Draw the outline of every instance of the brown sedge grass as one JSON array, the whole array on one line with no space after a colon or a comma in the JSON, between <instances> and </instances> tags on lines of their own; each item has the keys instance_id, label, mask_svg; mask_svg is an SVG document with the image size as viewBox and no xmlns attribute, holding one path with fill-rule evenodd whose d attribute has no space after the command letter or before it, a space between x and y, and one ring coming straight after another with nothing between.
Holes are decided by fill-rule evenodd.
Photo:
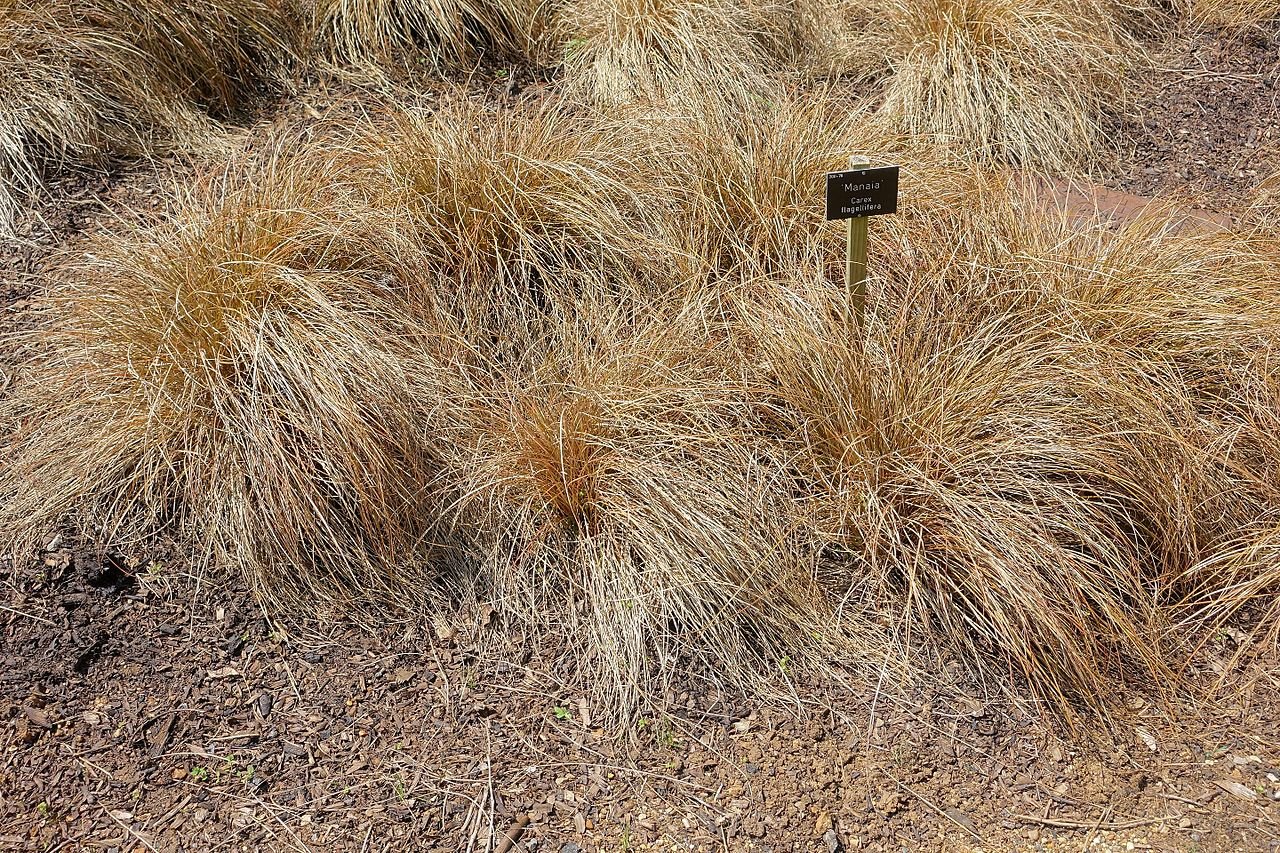
<instances>
[{"instance_id":1,"label":"brown sedge grass","mask_svg":"<svg viewBox=\"0 0 1280 853\"><path fill-rule=\"evenodd\" d=\"M912 136L944 142L965 156L988 158L1038 169L1065 171L1079 164L1096 149L1100 119L1115 103L1124 69L1142 60L1142 51L1111 6L1104 4L1073 4L1049 0L892 0L849 8L844 69L869 80L884 74L879 113L894 126Z\"/></svg>"},{"instance_id":2,"label":"brown sedge grass","mask_svg":"<svg viewBox=\"0 0 1280 853\"><path fill-rule=\"evenodd\" d=\"M546 6L536 0L319 0L315 5L317 44L340 62L393 71L411 69L419 61L435 67L469 69L484 54L521 58L534 55L545 24Z\"/></svg>"},{"instance_id":3,"label":"brown sedge grass","mask_svg":"<svg viewBox=\"0 0 1280 853\"><path fill-rule=\"evenodd\" d=\"M49 166L99 166L114 158L146 156L179 145L198 149L215 130L202 111L222 116L243 112L265 85L279 85L304 43L306 24L279 0L255 0L249 3L198 3L136 4L107 0L78 3L33 4L7 0L0 4L0 228L9 229L42 186L43 174Z\"/></svg>"},{"instance_id":4,"label":"brown sedge grass","mask_svg":"<svg viewBox=\"0 0 1280 853\"><path fill-rule=\"evenodd\" d=\"M359 124L354 147L342 123L307 157L194 203L172 223L109 245L58 299L66 313L38 338L44 353L0 406L8 442L0 483L11 550L28 550L72 511L108 540L145 541L158 528L180 531L213 561L241 567L279 605L362 596L420 600L449 583L546 635L575 637L565 664L625 712L695 661L735 687L766 682L786 659L814 667L886 660L888 636L958 656L977 676L1067 715L1084 705L1104 712L1116 686L1175 686L1196 613L1231 613L1273 589L1248 543L1274 507L1274 372L1262 359L1276 336L1276 266L1261 243L1230 234L1185 234L1157 210L1129 226L1058 218L1011 179L903 145L904 215L876 220L869 320L859 327L824 259L840 253L840 234L808 195L839 152L825 148L798 164L788 152L828 133L838 106L777 98L741 119L769 129L793 117L794 135L746 129L729 138L720 113L641 114L631 125L557 107L498 117L466 102ZM709 191L726 174L744 190L730 203ZM627 220L636 240L595 231ZM657 214L628 219L652 196ZM228 472L257 471L260 486Z\"/></svg>"},{"instance_id":5,"label":"brown sedge grass","mask_svg":"<svg viewBox=\"0 0 1280 853\"><path fill-rule=\"evenodd\" d=\"M97 164L110 152L134 156L150 149L155 127L194 127L196 118L162 96L144 55L119 32L94 27L59 5L37 6L8 0L0 5L0 229L8 230L41 186L44 166L48 161Z\"/></svg>"},{"instance_id":6,"label":"brown sedge grass","mask_svg":"<svg viewBox=\"0 0 1280 853\"><path fill-rule=\"evenodd\" d=\"M1196 23L1222 27L1241 28L1262 26L1273 22L1280 17L1280 4L1274 0L1186 0L1183 4L1191 18Z\"/></svg>"},{"instance_id":7,"label":"brown sedge grass","mask_svg":"<svg viewBox=\"0 0 1280 853\"><path fill-rule=\"evenodd\" d=\"M576 99L610 108L637 102L677 102L690 97L704 101L710 96L733 102L749 101L765 85L764 74L774 65L761 41L753 35L752 9L734 0L702 0L693 4L665 0L586 0L558 8L551 33L562 59L566 90Z\"/></svg>"},{"instance_id":8,"label":"brown sedge grass","mask_svg":"<svg viewBox=\"0 0 1280 853\"><path fill-rule=\"evenodd\" d=\"M390 294L397 272L378 261L378 246L348 240L334 220L321 168L315 171L268 144L254 165L212 180L153 226L102 236L68 269L50 295L47 321L26 340L36 354L0 405L7 440L0 484L6 551L26 553L66 522L78 523L91 541L129 548L168 534L192 546L196 564L242 569L259 593L278 602L398 598L427 592L411 557L425 542L424 484L432 478L429 455L412 427L411 399Z\"/></svg>"}]
</instances>

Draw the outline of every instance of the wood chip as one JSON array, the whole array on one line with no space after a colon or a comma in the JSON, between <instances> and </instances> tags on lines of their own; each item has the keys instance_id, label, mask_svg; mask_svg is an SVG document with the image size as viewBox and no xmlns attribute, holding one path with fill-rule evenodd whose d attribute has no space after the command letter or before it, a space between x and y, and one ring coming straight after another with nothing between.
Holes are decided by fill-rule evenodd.
<instances>
[{"instance_id":1,"label":"wood chip","mask_svg":"<svg viewBox=\"0 0 1280 853\"><path fill-rule=\"evenodd\" d=\"M26 705L21 708L23 713L31 723L39 727L47 729L51 729L53 725L50 715L43 710Z\"/></svg>"},{"instance_id":2,"label":"wood chip","mask_svg":"<svg viewBox=\"0 0 1280 853\"><path fill-rule=\"evenodd\" d=\"M1238 782L1227 780L1215 780L1214 784L1237 798L1247 801L1253 801L1257 799L1258 795L1255 791L1244 785Z\"/></svg>"},{"instance_id":3,"label":"wood chip","mask_svg":"<svg viewBox=\"0 0 1280 853\"><path fill-rule=\"evenodd\" d=\"M1154 753L1159 751L1159 745L1155 737L1144 727L1140 726L1135 728L1135 733L1139 739L1150 751Z\"/></svg>"}]
</instances>

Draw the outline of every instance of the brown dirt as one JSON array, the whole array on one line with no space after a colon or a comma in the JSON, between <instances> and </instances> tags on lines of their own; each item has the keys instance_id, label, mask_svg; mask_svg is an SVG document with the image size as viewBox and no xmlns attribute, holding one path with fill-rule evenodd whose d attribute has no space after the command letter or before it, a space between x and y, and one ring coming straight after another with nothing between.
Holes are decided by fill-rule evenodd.
<instances>
[{"instance_id":1,"label":"brown dirt","mask_svg":"<svg viewBox=\"0 0 1280 853\"><path fill-rule=\"evenodd\" d=\"M1100 168L1101 183L1136 196L1195 196L1211 209L1226 210L1248 201L1260 180L1280 171L1280 30L1252 29L1237 33L1210 32L1176 38L1171 46L1154 56L1155 69L1136 72L1129 86L1135 100L1130 110L1111 121L1105 131L1120 153L1116 168Z\"/></svg>"},{"instance_id":2,"label":"brown dirt","mask_svg":"<svg viewBox=\"0 0 1280 853\"><path fill-rule=\"evenodd\" d=\"M118 176L105 172L85 171L60 175L52 180L46 202L36 206L35 215L19 223L14 238L0 238L0 332L17 321L19 313L27 308L51 257L106 209L100 198L115 183Z\"/></svg>"},{"instance_id":3,"label":"brown dirt","mask_svg":"<svg viewBox=\"0 0 1280 853\"><path fill-rule=\"evenodd\" d=\"M179 554L106 554L54 543L35 569L0 566L0 850L129 850L490 851L510 832L519 851L1076 851L1280 851L1280 660L1236 656L1247 635L1228 629L1203 652L1197 684L1226 687L1164 707L1129 695L1110 731L1067 737L1043 720L977 689L857 689L805 683L803 674L780 675L778 688L805 701L734 696L691 682L625 731L604 727L587 699L557 683L553 637L535 644L504 623L502 613L459 611L369 631L340 618L299 620L286 630L254 611L248 591L235 582L193 575ZM1182 134L1178 118L1198 97L1175 90L1163 105L1154 95L1123 131L1135 157L1110 196L1089 189L1088 201L1128 210L1148 195L1200 184L1241 199L1265 167L1276 102L1235 64L1237 57L1212 38L1182 55L1220 63L1212 73L1162 72L1151 83L1153 93L1183 78L1213 87L1214 131ZM164 166L146 166L118 176L66 176L23 243L0 246L0 302L6 329L30 322L35 284L57 253L122 209L154 205ZM511 97L511 84L495 76L486 84L493 97Z\"/></svg>"},{"instance_id":4,"label":"brown dirt","mask_svg":"<svg viewBox=\"0 0 1280 853\"><path fill-rule=\"evenodd\" d=\"M848 850L1031 851L1059 850L1265 851L1280 835L1280 749L1266 727L1280 709L1275 659L1231 670L1232 640L1224 637L1204 660L1237 683L1251 673L1262 678L1217 710L1166 712L1133 695L1112 733L1087 746L1061 740L1036 718L974 693L880 695L795 683L804 707L733 696L702 688L671 694L630 732L602 729L587 701L553 682L554 662L503 625L501 613L455 613L433 627L400 625L371 633L343 621L309 623L289 636L248 607L247 591L176 571L165 557L96 556L58 547L31 571L0 570L6 595L0 611L0 849L239 850L491 850L491 840L527 820L517 850L828 850L832 840Z\"/></svg>"}]
</instances>

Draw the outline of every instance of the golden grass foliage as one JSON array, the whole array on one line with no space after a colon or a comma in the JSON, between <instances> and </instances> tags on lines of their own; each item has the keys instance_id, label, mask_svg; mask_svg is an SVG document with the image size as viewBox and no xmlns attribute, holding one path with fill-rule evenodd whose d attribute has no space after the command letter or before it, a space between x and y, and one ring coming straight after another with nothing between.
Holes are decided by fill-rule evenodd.
<instances>
[{"instance_id":1,"label":"golden grass foliage","mask_svg":"<svg viewBox=\"0 0 1280 853\"><path fill-rule=\"evenodd\" d=\"M104 17L115 28L125 34L175 98L189 100L221 117L243 109L259 86L280 81L289 63L305 46L307 22L291 0L168 0L162 3L132 3L125 0L109 0Z\"/></svg>"},{"instance_id":2,"label":"golden grass foliage","mask_svg":"<svg viewBox=\"0 0 1280 853\"><path fill-rule=\"evenodd\" d=\"M761 87L771 62L763 46L753 33L757 23L750 8L738 0L701 0L691 3L668 0L582 0L559 7L555 30L558 44L562 45L566 86L575 97L607 107L637 101L677 102L692 95L701 101L711 94L730 100L746 100ZM775 41L789 37L786 32L775 33Z\"/></svg>"},{"instance_id":3,"label":"golden grass foliage","mask_svg":"<svg viewBox=\"0 0 1280 853\"><path fill-rule=\"evenodd\" d=\"M324 173L271 158L261 167L216 183L181 206L173 221L141 232L102 236L52 294L54 322L37 335L33 380L4 402L8 437L0 528L21 531L28 546L42 537L70 503L88 508L98 537L128 543L164 532L189 538L199 559L243 567L253 575L270 574L277 589L308 588L324 598L351 586L398 594L420 536L420 499L431 476L418 443L404 349L396 350L395 314L384 295L395 290L395 270L376 263L378 246L349 240L318 193Z\"/></svg>"},{"instance_id":4,"label":"golden grass foliage","mask_svg":"<svg viewBox=\"0 0 1280 853\"><path fill-rule=\"evenodd\" d=\"M546 5L538 0L316 0L316 28L319 41L341 61L386 68L408 68L423 60L443 68L471 67L484 52L519 57L528 55L540 36L544 22Z\"/></svg>"},{"instance_id":5,"label":"golden grass foliage","mask_svg":"<svg viewBox=\"0 0 1280 853\"><path fill-rule=\"evenodd\" d=\"M1107 5L1046 0L879 0L855 6L849 26L846 70L869 78L887 72L880 112L897 127L915 136L941 140L968 154L1051 170L1065 170L1093 149L1102 112L1116 99L1125 68L1141 54L1137 43L1126 34Z\"/></svg>"},{"instance_id":6,"label":"golden grass foliage","mask_svg":"<svg viewBox=\"0 0 1280 853\"><path fill-rule=\"evenodd\" d=\"M366 189L369 206L394 223L386 226L404 232L425 268L486 300L507 288L555 287L573 270L589 270L605 281L621 284L634 277L632 268L650 240L642 226L647 216L644 202L625 178L634 170L627 153L635 148L620 123L552 99L503 111L456 95L446 97L427 110L393 109L386 120L347 131L348 169Z\"/></svg>"},{"instance_id":7,"label":"golden grass foliage","mask_svg":"<svg viewBox=\"0 0 1280 853\"><path fill-rule=\"evenodd\" d=\"M1184 5L1188 8L1192 21L1217 26L1238 28L1261 25L1280 19L1280 3L1275 0L1184 0Z\"/></svg>"},{"instance_id":8,"label":"golden grass foliage","mask_svg":"<svg viewBox=\"0 0 1280 853\"><path fill-rule=\"evenodd\" d=\"M774 430L797 440L815 536L846 554L847 581L892 615L899 606L929 635L944 637L970 661L1014 671L1054 703L1088 694L1112 676L1161 679L1177 664L1165 640L1169 605L1209 588L1214 598L1223 588L1202 575L1204 558L1273 507L1275 380L1254 353L1275 338L1276 304L1262 289L1277 280L1274 265L1233 249L1166 234L1149 222L1112 234L1098 225L1082 234L1006 206L1007 228L984 247L979 237L949 257L934 243L913 264L901 262L920 234L887 246L875 320L865 336L848 326L842 301L826 305L810 296L780 313L754 312L787 419ZM995 224L985 216L951 231L936 220L928 224L957 241Z\"/></svg>"},{"instance_id":9,"label":"golden grass foliage","mask_svg":"<svg viewBox=\"0 0 1280 853\"><path fill-rule=\"evenodd\" d=\"M1280 235L1280 172L1276 172L1260 181L1248 202L1244 217L1273 235Z\"/></svg>"},{"instance_id":10,"label":"golden grass foliage","mask_svg":"<svg viewBox=\"0 0 1280 853\"><path fill-rule=\"evenodd\" d=\"M168 145L195 146L207 130L206 113L222 119L242 112L263 85L280 80L292 60L322 57L384 71L430 68L470 70L493 58L562 66L564 94L608 110L627 104L678 104L683 111L730 110L724 121L731 123L745 106L775 98L778 80L793 71L844 77L852 95L878 105L889 131L951 145L962 154L1063 171L1091 153L1102 111L1116 98L1123 70L1142 54L1125 25L1137 13L1121 3L1072 4L1056 0L883 0L857 5L830 0L585 0L545 3L528 0L355 0L135 3L118 0L61 0L45 4L0 0L0 222L10 222L48 164L96 164L117 155L149 154Z\"/></svg>"},{"instance_id":11,"label":"golden grass foliage","mask_svg":"<svg viewBox=\"0 0 1280 853\"><path fill-rule=\"evenodd\" d=\"M454 471L462 496L453 525L476 558L481 588L511 616L544 631L565 631L577 640L577 657L601 692L629 707L669 679L684 656L723 664L722 681L740 682L746 673L766 671L785 656L803 654L826 609L804 553L787 549L787 500L774 475L759 465L759 440L744 428L750 408L717 368L727 343L710 335L699 306L686 306L683 313L632 318L629 313L581 300L525 347L513 364L491 362L455 387Z\"/></svg>"},{"instance_id":12,"label":"golden grass foliage","mask_svg":"<svg viewBox=\"0 0 1280 853\"><path fill-rule=\"evenodd\" d=\"M218 2L129 3L119 0L60 0L46 3L0 0L0 230L7 229L21 210L23 199L38 191L45 164L97 165L112 157L148 154L178 140L192 146L211 131L201 109L222 117L243 108L252 92L268 81L277 79L299 40L298 20L290 16L281 0Z\"/></svg>"},{"instance_id":13,"label":"golden grass foliage","mask_svg":"<svg viewBox=\"0 0 1280 853\"><path fill-rule=\"evenodd\" d=\"M22 199L39 188L41 162L47 159L95 162L108 150L137 154L149 146L151 126L177 123L176 106L157 98L145 58L120 34L94 28L58 4L33 5L13 0L0 1L0 229L5 229L20 211Z\"/></svg>"},{"instance_id":14,"label":"golden grass foliage","mask_svg":"<svg viewBox=\"0 0 1280 853\"><path fill-rule=\"evenodd\" d=\"M792 665L861 667L956 655L990 682L1018 686L1057 710L1104 705L1117 686L1174 686L1198 631L1272 595L1280 578L1268 558L1280 495L1280 378L1268 355L1280 341L1280 256L1264 237L1187 233L1157 211L1130 225L1065 220L1019 183L893 140L828 97L775 94L734 117L722 110L641 110L613 119L557 102L500 112L453 97L431 112L393 108L341 113L309 146L235 168L156 225L105 239L65 274L27 364L0 405L0 527L7 552L23 555L70 518L101 543L133 543L164 531L182 536L212 563L246 570L261 595L309 608L317 597L413 603L443 592L477 597L539 635L571 635L564 664L619 709L631 709L692 660L715 679L743 685ZM901 216L874 220L870 316L856 323L838 279L843 234L817 207L824 171L842 164L831 134L898 151L905 165Z\"/></svg>"}]
</instances>

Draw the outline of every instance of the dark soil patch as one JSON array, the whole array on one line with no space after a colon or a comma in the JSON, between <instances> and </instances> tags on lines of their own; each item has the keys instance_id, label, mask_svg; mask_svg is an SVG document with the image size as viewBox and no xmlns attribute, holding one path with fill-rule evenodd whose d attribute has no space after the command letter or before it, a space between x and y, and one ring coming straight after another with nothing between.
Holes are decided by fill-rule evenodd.
<instances>
[{"instance_id":1,"label":"dark soil patch","mask_svg":"<svg viewBox=\"0 0 1280 853\"><path fill-rule=\"evenodd\" d=\"M698 688L672 693L628 732L603 727L588 699L551 680L553 661L489 613L448 613L431 628L399 625L372 633L343 622L310 621L288 637L251 608L244 588L201 582L159 558L116 555L106 561L58 548L29 571L0 567L0 721L0 850L494 850L511 830L521 851L718 850L744 851L917 850L1265 851L1280 838L1280 750L1269 724L1280 712L1274 658L1232 671L1230 638L1207 653L1204 664L1237 682L1251 671L1263 678L1221 710L1173 713L1130 696L1113 735L1083 746L1060 740L1043 722L976 693L945 696L894 689L897 698L797 682L804 705L795 707Z\"/></svg>"},{"instance_id":2,"label":"dark soil patch","mask_svg":"<svg viewBox=\"0 0 1280 853\"><path fill-rule=\"evenodd\" d=\"M1197 195L1212 209L1224 210L1248 200L1259 181L1280 170L1280 32L1254 29L1236 33L1212 32L1181 39L1156 58L1158 70L1137 72L1129 83L1135 99L1132 112L1109 122L1105 133L1119 147L1120 161L1115 171L1103 170L1106 185L1138 196Z\"/></svg>"}]
</instances>

